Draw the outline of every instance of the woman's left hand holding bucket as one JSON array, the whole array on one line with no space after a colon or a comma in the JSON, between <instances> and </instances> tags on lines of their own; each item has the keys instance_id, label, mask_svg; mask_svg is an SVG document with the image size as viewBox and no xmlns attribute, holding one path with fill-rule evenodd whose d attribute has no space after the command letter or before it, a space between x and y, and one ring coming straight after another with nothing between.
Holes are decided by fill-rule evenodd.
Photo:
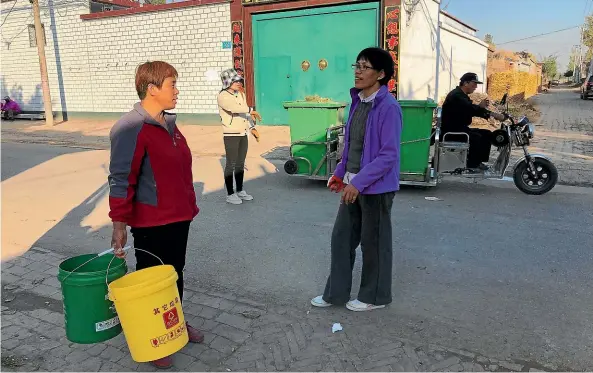
<instances>
[{"instance_id":1,"label":"woman's left hand holding bucket","mask_svg":"<svg viewBox=\"0 0 593 373\"><path fill-rule=\"evenodd\" d=\"M113 229L111 245L114 250L114 255L119 258L123 258L127 255L124 250L124 247L127 241L127 228L126 223L122 222L113 222Z\"/></svg>"}]
</instances>

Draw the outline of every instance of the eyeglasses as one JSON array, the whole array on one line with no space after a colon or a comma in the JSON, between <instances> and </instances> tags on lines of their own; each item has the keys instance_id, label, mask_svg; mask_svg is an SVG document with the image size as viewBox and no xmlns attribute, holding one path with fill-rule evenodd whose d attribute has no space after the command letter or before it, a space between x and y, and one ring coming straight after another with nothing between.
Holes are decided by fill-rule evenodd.
<instances>
[{"instance_id":1,"label":"eyeglasses","mask_svg":"<svg viewBox=\"0 0 593 373\"><path fill-rule=\"evenodd\" d=\"M357 64L352 64L351 66L353 70L358 70L362 72L363 72L369 69L373 69L373 67L365 65Z\"/></svg>"}]
</instances>

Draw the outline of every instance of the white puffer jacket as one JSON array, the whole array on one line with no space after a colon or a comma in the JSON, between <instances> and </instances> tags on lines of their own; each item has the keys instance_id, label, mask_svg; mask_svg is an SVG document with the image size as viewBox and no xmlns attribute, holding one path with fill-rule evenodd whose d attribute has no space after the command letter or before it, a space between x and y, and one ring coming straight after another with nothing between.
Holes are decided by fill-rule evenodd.
<instances>
[{"instance_id":1,"label":"white puffer jacket","mask_svg":"<svg viewBox=\"0 0 593 373\"><path fill-rule=\"evenodd\" d=\"M247 104L245 96L243 93L237 92L235 95L227 90L223 90L219 94L217 99L218 103L219 111L223 127L224 136L243 136L247 135L248 130L254 126L250 114L252 110Z\"/></svg>"}]
</instances>

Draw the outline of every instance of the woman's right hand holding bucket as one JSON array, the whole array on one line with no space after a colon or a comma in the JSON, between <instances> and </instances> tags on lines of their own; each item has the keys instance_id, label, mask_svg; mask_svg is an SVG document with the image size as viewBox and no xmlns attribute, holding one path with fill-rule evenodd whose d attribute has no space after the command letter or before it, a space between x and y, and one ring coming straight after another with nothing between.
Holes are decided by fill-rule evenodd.
<instances>
[{"instance_id":1,"label":"woman's right hand holding bucket","mask_svg":"<svg viewBox=\"0 0 593 373\"><path fill-rule=\"evenodd\" d=\"M122 222L113 222L113 231L112 236L111 247L114 248L114 255L119 258L124 258L126 254L123 248L127 241L127 227L126 223Z\"/></svg>"}]
</instances>

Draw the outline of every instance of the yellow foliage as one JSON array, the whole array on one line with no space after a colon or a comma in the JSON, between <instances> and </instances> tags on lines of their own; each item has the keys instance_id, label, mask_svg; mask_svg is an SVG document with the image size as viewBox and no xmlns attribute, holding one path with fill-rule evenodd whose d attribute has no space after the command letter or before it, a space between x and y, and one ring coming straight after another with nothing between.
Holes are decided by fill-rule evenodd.
<instances>
[{"instance_id":1,"label":"yellow foliage","mask_svg":"<svg viewBox=\"0 0 593 373\"><path fill-rule=\"evenodd\" d=\"M539 81L539 77L526 72L508 71L506 72L499 72L491 75L488 82L488 93L491 99L496 100L500 100L504 94L508 92L509 97L522 96L526 99L538 93Z\"/></svg>"}]
</instances>

